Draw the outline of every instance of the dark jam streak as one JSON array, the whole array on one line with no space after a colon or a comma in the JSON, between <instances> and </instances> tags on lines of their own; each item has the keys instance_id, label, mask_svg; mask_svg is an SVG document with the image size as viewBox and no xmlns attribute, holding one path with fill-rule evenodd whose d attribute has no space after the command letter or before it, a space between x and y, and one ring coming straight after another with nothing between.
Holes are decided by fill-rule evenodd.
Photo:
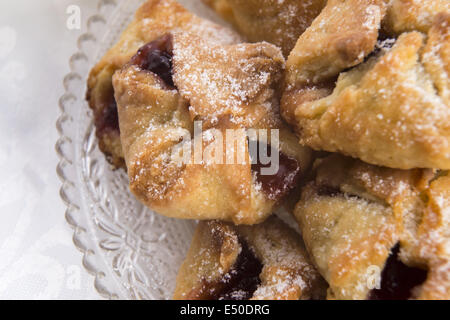
<instances>
[{"instance_id":1,"label":"dark jam streak","mask_svg":"<svg viewBox=\"0 0 450 320\"><path fill-rule=\"evenodd\" d=\"M400 250L400 246L398 243L392 250L390 255L382 272L381 279L381 289L373 289L369 294L369 300L408 300L411 296L411 290L425 281L427 276L427 271L417 268L407 266L398 259L398 255Z\"/></svg>"},{"instance_id":2,"label":"dark jam streak","mask_svg":"<svg viewBox=\"0 0 450 320\"><path fill-rule=\"evenodd\" d=\"M102 107L100 108L100 112L95 119L95 123L99 136L102 136L105 132L116 131L120 133L118 117L118 113L117 106L114 95L114 90L112 86L106 91L102 97L101 101Z\"/></svg>"},{"instance_id":3,"label":"dark jam streak","mask_svg":"<svg viewBox=\"0 0 450 320\"><path fill-rule=\"evenodd\" d=\"M320 185L317 190L317 194L320 196L335 197L340 195L344 195L344 193L338 188L326 185Z\"/></svg>"},{"instance_id":4,"label":"dark jam streak","mask_svg":"<svg viewBox=\"0 0 450 320\"><path fill-rule=\"evenodd\" d=\"M153 72L163 80L167 86L174 87L172 76L172 59L173 55L172 40L171 35L165 35L149 43L140 48L136 54L131 59L130 63L139 67L140 69ZM98 134L101 136L106 132L111 131L116 131L120 133L119 126L117 106L114 95L114 90L111 84L111 86L104 94L101 102L103 105L101 112L96 118L96 125Z\"/></svg>"},{"instance_id":5,"label":"dark jam streak","mask_svg":"<svg viewBox=\"0 0 450 320\"><path fill-rule=\"evenodd\" d=\"M376 45L374 49L370 54L365 57L364 62L365 62L372 58L377 56L383 51L385 51L391 49L394 45L397 39L389 36L386 34L380 31L378 37Z\"/></svg>"},{"instance_id":6,"label":"dark jam streak","mask_svg":"<svg viewBox=\"0 0 450 320\"><path fill-rule=\"evenodd\" d=\"M200 288L192 290L187 296L187 300L249 300L254 294L261 281L259 276L263 267L262 265L248 245L243 239L239 239L241 246L241 251L238 256L233 268L218 281L211 282L204 279Z\"/></svg>"},{"instance_id":7,"label":"dark jam streak","mask_svg":"<svg viewBox=\"0 0 450 320\"><path fill-rule=\"evenodd\" d=\"M349 193L347 192L343 192L340 188L327 185L319 185L317 189L317 195L327 197L337 197L339 196L349 198L353 198L360 199L364 200L365 199L356 194Z\"/></svg>"},{"instance_id":8,"label":"dark jam streak","mask_svg":"<svg viewBox=\"0 0 450 320\"><path fill-rule=\"evenodd\" d=\"M175 87L172 76L173 72L173 64L172 66L173 52L172 37L169 35L165 35L145 45L139 49L136 55L132 57L131 64L136 65L141 69L155 73L158 76L165 82L165 84L173 88Z\"/></svg>"},{"instance_id":9,"label":"dark jam streak","mask_svg":"<svg viewBox=\"0 0 450 320\"><path fill-rule=\"evenodd\" d=\"M217 300L247 300L251 298L261 282L259 276L262 270L262 265L253 252L248 246L246 242L241 240L240 242L242 249L233 268L229 273L225 275L221 282L222 284L221 289L214 294L210 299Z\"/></svg>"},{"instance_id":10,"label":"dark jam streak","mask_svg":"<svg viewBox=\"0 0 450 320\"><path fill-rule=\"evenodd\" d=\"M271 164L264 165L260 162L258 156L256 163L251 165L251 169L256 175L257 182L261 184L261 188L268 198L275 201L279 200L285 196L296 186L299 179L300 179L301 173L299 164L297 160L279 152L279 168L276 174L272 175L264 175L260 172L262 168L270 168ZM266 150L272 150L269 145Z\"/></svg>"}]
</instances>

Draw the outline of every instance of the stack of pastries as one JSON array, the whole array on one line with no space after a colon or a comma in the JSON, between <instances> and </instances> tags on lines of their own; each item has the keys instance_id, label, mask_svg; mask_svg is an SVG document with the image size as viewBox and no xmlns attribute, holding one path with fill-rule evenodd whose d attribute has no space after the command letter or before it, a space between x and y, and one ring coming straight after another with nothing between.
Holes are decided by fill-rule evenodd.
<instances>
[{"instance_id":1,"label":"stack of pastries","mask_svg":"<svg viewBox=\"0 0 450 320\"><path fill-rule=\"evenodd\" d=\"M194 15L174 0L147 0L138 10L134 19L117 42L91 71L88 81L87 99L93 112L100 148L114 167L128 171L130 189L137 199L157 213L174 218L199 220L190 249L177 277L174 299L291 299L450 299L450 29L450 1L443 0L202 0L233 26L232 30ZM211 150L215 159L224 157L219 151L242 157L241 161L196 161L196 137L202 150ZM252 141L278 159L275 172L262 174L269 165L261 160L252 148ZM272 212L282 206L297 220L300 232L295 231ZM226 144L216 137L226 135L231 131L241 136L243 143ZM181 148L185 161L176 161Z\"/></svg>"}]
</instances>

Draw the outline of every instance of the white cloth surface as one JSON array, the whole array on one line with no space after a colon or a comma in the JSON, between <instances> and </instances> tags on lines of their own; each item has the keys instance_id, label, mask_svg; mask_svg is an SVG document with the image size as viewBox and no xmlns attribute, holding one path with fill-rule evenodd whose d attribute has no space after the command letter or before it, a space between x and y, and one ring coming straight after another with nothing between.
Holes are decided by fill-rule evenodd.
<instances>
[{"instance_id":1,"label":"white cloth surface","mask_svg":"<svg viewBox=\"0 0 450 320\"><path fill-rule=\"evenodd\" d=\"M76 40L86 27L86 20L97 8L98 0L1 0L0 5L0 99L1 103L0 126L0 299L101 299L100 295L94 290L93 279L82 266L80 253L72 243L72 230L64 219L65 206L59 198L60 183L55 170L58 161L54 146L58 136L54 125L59 114L58 100L63 92L62 79L69 72L68 59L76 50ZM70 5L78 5L81 9L81 30L69 30L66 23L68 18L67 9Z\"/></svg>"}]
</instances>

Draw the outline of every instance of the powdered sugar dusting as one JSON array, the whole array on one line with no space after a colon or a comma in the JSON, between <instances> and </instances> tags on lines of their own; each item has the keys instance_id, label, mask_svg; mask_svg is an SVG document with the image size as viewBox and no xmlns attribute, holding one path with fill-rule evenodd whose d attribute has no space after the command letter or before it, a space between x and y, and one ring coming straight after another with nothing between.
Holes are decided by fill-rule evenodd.
<instances>
[{"instance_id":1,"label":"powdered sugar dusting","mask_svg":"<svg viewBox=\"0 0 450 320\"><path fill-rule=\"evenodd\" d=\"M252 116L249 112L247 105L253 102L268 89L267 93L271 94L271 86L279 79L281 70L284 66L284 62L279 51L267 44L240 44L225 46L184 33L176 33L174 51L175 73L174 77L181 94L191 102L191 109L194 113L207 118L211 121L227 114L232 115L232 121L238 122L240 117L247 116ZM267 101L258 101L261 107L270 108L271 100ZM252 123L251 118L246 118L246 123ZM276 54L271 58L272 51ZM262 98L272 98L267 95ZM194 41L196 45L192 45Z\"/></svg>"}]
</instances>

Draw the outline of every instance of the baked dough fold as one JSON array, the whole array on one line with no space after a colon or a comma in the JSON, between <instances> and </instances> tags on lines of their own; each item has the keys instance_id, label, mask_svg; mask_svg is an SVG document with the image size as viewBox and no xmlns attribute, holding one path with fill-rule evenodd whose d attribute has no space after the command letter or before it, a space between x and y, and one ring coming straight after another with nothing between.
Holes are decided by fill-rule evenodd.
<instances>
[{"instance_id":1,"label":"baked dough fold","mask_svg":"<svg viewBox=\"0 0 450 320\"><path fill-rule=\"evenodd\" d=\"M301 144L320 150L342 153L373 164L402 169L421 168L450 169L450 102L449 98L450 46L450 12L443 12L435 15L433 24L426 35L415 31L400 34L397 39L380 37L379 30L387 8L383 1L355 1L352 7L352 1L329 1L327 6L306 32L301 36L288 60L285 89L282 100L282 113L285 119L295 126Z\"/></svg>"},{"instance_id":2,"label":"baked dough fold","mask_svg":"<svg viewBox=\"0 0 450 320\"><path fill-rule=\"evenodd\" d=\"M450 239L449 232L450 178L447 171L436 172L428 169L402 170L379 167L339 155L333 155L317 161L314 180L303 190L301 201L296 205L295 214L301 228L305 243L317 268L329 284L328 299L446 299L450 298L450 254L449 249Z\"/></svg>"},{"instance_id":3,"label":"baked dough fold","mask_svg":"<svg viewBox=\"0 0 450 320\"><path fill-rule=\"evenodd\" d=\"M131 190L139 200L157 212L172 217L192 219L218 219L232 221L238 224L254 224L262 221L270 215L274 206L293 188L310 164L311 152L297 143L294 135L281 120L278 113L278 100L275 93L280 82L284 65L284 60L279 49L267 43L222 45L216 42L203 39L192 32L174 31L143 47L129 63L112 78L118 108L122 145L128 172ZM245 134L247 129L260 129L268 133L256 139L265 147L270 145L279 156L279 171L266 175L262 174L258 163L252 163L251 153ZM168 83L164 81L162 76L144 67L153 63L144 61L149 57L162 60L166 54L170 57L173 79ZM227 136L229 130L238 135L242 143L228 145ZM279 145L275 146L272 136L274 129L279 133ZM201 123L203 131L197 134L195 130L195 121ZM231 151L234 156L232 163L226 160ZM203 151L198 160L196 151L199 146ZM161 50L167 52L155 58L153 54L161 54Z\"/></svg>"},{"instance_id":4,"label":"baked dough fold","mask_svg":"<svg viewBox=\"0 0 450 320\"><path fill-rule=\"evenodd\" d=\"M253 42L266 41L280 47L285 57L289 55L299 37L310 25L315 18L319 14L326 4L326 0L309 0L305 1L291 0L202 0L208 5L234 26L246 39Z\"/></svg>"},{"instance_id":5,"label":"baked dough fold","mask_svg":"<svg viewBox=\"0 0 450 320\"><path fill-rule=\"evenodd\" d=\"M219 221L200 222L195 232L189 252L179 271L174 299L195 300L219 299L232 300L284 300L313 299L323 298L327 286L310 261L298 234L277 218L272 217L262 224L251 226L235 226Z\"/></svg>"}]
</instances>

